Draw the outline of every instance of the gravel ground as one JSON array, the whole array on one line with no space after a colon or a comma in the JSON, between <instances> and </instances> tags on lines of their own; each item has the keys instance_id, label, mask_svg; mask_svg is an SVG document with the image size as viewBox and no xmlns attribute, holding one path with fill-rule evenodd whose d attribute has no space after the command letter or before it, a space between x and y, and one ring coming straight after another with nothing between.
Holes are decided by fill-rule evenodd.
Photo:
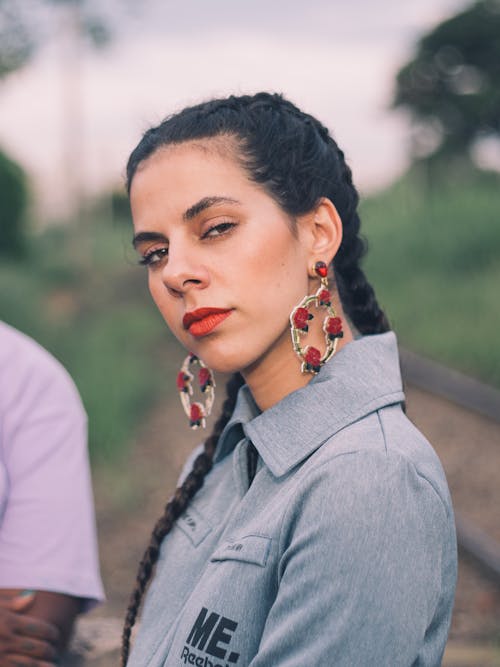
<instances>
[{"instance_id":1,"label":"gravel ground","mask_svg":"<svg viewBox=\"0 0 500 667\"><path fill-rule=\"evenodd\" d=\"M91 614L89 620L105 617L122 617L134 578L137 564L154 522L173 488L180 469L188 453L201 439L200 432L189 432L176 395L172 401L166 401L164 408L156 409L139 435L128 460L112 471L101 473L95 477L96 501L103 576L109 601ZM456 511L472 521L500 542L500 526L498 509L500 505L500 425L412 387L407 387L408 415L426 435L435 447L446 471ZM465 557L460 555L459 578L449 646L443 664L449 667L492 667L500 664L500 586L490 579ZM117 665L115 652L113 658L89 661L85 664Z\"/></svg>"}]
</instances>

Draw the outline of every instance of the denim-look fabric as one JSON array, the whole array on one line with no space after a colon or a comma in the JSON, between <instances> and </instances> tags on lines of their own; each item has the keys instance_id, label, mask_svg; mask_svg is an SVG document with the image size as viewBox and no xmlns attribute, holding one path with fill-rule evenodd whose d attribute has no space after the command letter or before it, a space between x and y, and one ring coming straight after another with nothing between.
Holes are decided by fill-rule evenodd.
<instances>
[{"instance_id":1,"label":"denim-look fabric","mask_svg":"<svg viewBox=\"0 0 500 667\"><path fill-rule=\"evenodd\" d=\"M233 417L220 438L213 468L193 502L164 541L156 575L149 591L130 666L271 667L436 667L441 661L450 621L456 578L456 543L453 514L445 476L432 448L401 411L403 396L395 336L391 333L361 338L345 346L306 387L291 394L260 415L246 386L241 389ZM250 439L259 453L258 471L249 488L246 451Z\"/></svg>"}]
</instances>

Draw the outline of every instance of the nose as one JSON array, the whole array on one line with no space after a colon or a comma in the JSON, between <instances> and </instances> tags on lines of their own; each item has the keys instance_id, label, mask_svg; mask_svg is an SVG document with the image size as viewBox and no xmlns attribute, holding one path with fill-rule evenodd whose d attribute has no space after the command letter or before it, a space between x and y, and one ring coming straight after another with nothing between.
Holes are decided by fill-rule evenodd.
<instances>
[{"instance_id":1,"label":"nose","mask_svg":"<svg viewBox=\"0 0 500 667\"><path fill-rule=\"evenodd\" d=\"M188 292L193 289L203 289L208 286L210 280L208 270L196 252L192 250L188 251L179 247L173 248L170 242L168 260L162 270L162 281L170 294L176 297L182 297Z\"/></svg>"}]
</instances>

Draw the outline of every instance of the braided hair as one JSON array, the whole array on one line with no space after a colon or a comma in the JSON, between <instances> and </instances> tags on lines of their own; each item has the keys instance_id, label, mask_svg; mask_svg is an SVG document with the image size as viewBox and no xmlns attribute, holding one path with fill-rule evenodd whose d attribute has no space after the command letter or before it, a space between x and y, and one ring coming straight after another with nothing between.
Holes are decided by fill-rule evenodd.
<instances>
[{"instance_id":1,"label":"braided hair","mask_svg":"<svg viewBox=\"0 0 500 667\"><path fill-rule=\"evenodd\" d=\"M366 251L366 244L360 236L360 219L357 212L359 197L343 153L325 127L314 117L302 111L279 94L259 93L252 96L245 95L213 100L184 109L146 132L130 157L127 166L127 188L129 192L135 174L140 164L162 147L194 140L212 138L227 142L235 156L251 180L261 185L292 219L311 211L324 196L335 204L343 225L343 238L333 264L338 291L345 313L361 334L382 333L389 330L389 324L360 265L360 261ZM122 648L122 666L126 665L129 652L130 635L146 588L159 554L160 544L201 486L212 465L213 454L219 437L234 408L237 391L244 381L239 373L228 382L226 399L220 416L204 445L204 450L195 461L192 470L166 506L163 516L157 522L139 568L137 579L126 615Z\"/></svg>"},{"instance_id":2,"label":"braided hair","mask_svg":"<svg viewBox=\"0 0 500 667\"><path fill-rule=\"evenodd\" d=\"M226 399L223 404L221 414L215 424L211 435L205 440L203 450L195 460L192 468L182 484L176 490L170 501L166 504L163 515L157 521L152 532L149 543L139 565L135 586L132 592L126 613L122 639L121 660L123 667L127 663L130 645L130 637L144 593L158 559L161 543L166 534L171 530L177 519L184 511L193 497L203 484L204 478L211 468L216 445L222 431L229 420L234 409L238 390L243 384L243 377L237 372L231 377L226 386Z\"/></svg>"}]
</instances>

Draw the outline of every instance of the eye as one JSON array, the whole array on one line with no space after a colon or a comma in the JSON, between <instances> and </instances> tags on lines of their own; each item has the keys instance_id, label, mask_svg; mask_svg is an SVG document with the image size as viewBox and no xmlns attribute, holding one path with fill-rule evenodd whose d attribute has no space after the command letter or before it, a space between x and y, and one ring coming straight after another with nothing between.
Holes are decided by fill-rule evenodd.
<instances>
[{"instance_id":1,"label":"eye","mask_svg":"<svg viewBox=\"0 0 500 667\"><path fill-rule=\"evenodd\" d=\"M152 266L162 261L166 257L168 257L168 247L160 247L149 251L139 260L139 264L145 266Z\"/></svg>"},{"instance_id":2,"label":"eye","mask_svg":"<svg viewBox=\"0 0 500 667\"><path fill-rule=\"evenodd\" d=\"M235 226L236 228L236 223L227 221L220 223L211 227L202 235L202 239L208 238L212 238L220 236L229 233Z\"/></svg>"}]
</instances>

